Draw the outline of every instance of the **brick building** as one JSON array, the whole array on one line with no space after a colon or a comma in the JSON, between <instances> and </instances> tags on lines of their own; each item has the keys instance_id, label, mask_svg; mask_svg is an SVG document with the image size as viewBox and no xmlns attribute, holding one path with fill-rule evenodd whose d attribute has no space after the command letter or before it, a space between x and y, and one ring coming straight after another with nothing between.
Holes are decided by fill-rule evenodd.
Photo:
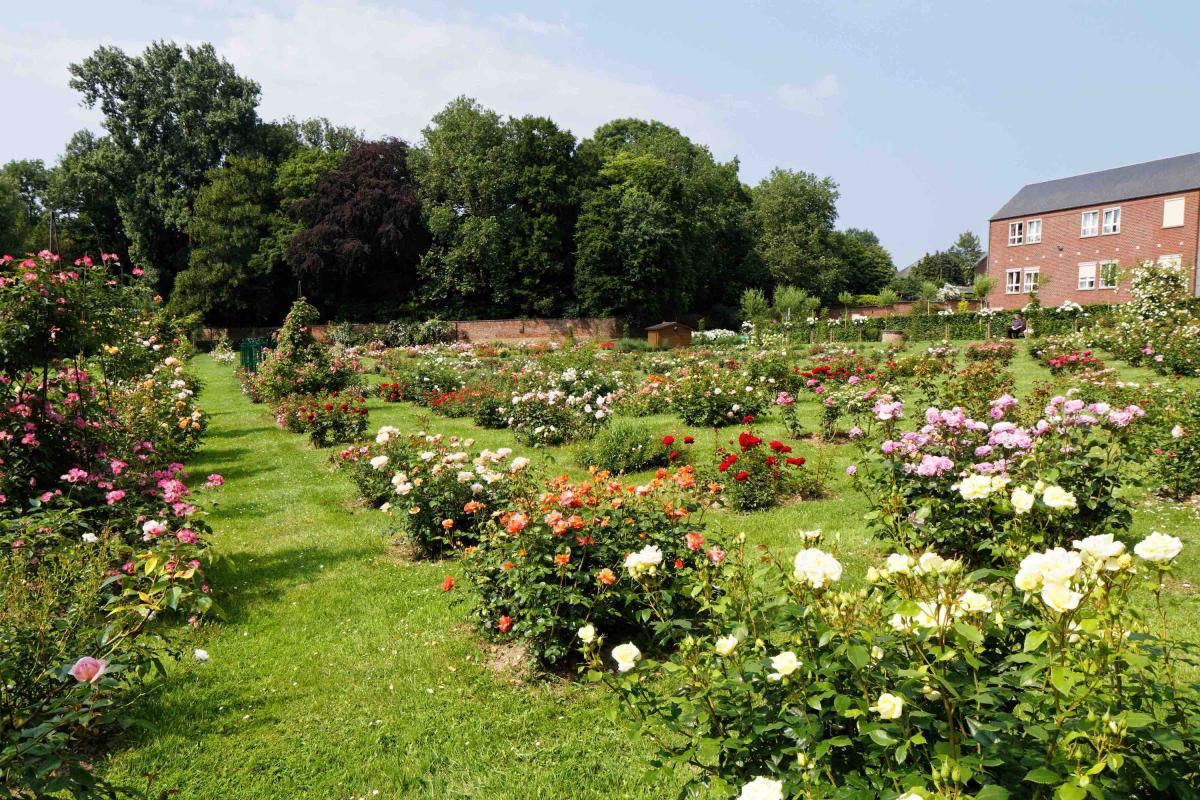
<instances>
[{"instance_id":1,"label":"brick building","mask_svg":"<svg viewBox=\"0 0 1200 800\"><path fill-rule=\"evenodd\" d=\"M1196 153L1025 186L990 219L986 273L997 282L988 298L992 308L1018 308L1028 303L1030 289L1037 284L1042 305L1055 306L1069 300L1082 304L1123 302L1129 299L1128 268L1144 260L1176 261L1188 266L1195 290L1200 237L1200 153Z\"/></svg>"}]
</instances>

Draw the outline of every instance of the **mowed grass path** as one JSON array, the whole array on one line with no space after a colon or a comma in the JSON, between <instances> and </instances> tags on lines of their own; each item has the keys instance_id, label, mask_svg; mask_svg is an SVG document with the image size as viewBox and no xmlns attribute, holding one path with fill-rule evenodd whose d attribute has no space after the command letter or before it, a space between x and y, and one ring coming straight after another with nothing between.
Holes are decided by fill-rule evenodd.
<instances>
[{"instance_id":1,"label":"mowed grass path","mask_svg":"<svg viewBox=\"0 0 1200 800\"><path fill-rule=\"evenodd\" d=\"M207 383L201 400L212 419L205 445L188 468L196 476L218 471L228 478L211 519L219 561L210 575L225 618L201 632L196 643L212 655L209 663L184 662L152 692L140 709L153 731L125 736L100 768L110 779L145 785L144 773L153 773L156 790L178 789L180 798L661 798L674 796L679 787L643 780L652 747L623 719L604 692L558 678L534 679L499 663L488 643L466 625L463 588L440 592L443 576L458 573L456 562L405 562L383 535L388 518L357 503L350 481L332 470L329 451L312 450L304 438L276 428L267 408L250 404L240 393L230 368L200 356L193 365ZM868 508L842 473L857 453L848 445L817 450L811 442L799 442L795 450L828 472L831 496L752 515L716 513L710 521L723 532L745 531L752 541L788 555L799 545L798 531L819 527L826 532L825 545L847 564L847 582L857 582L880 548L865 535L861 516ZM1167 605L1173 636L1200 643L1200 544L1195 507L1152 502L1137 510L1135 536L1157 528L1183 537L1186 549L1168 586ZM512 446L552 472L584 473L569 447L531 451L516 444L509 432L480 430L466 420L440 418L414 406L371 401L371 431L384 424L474 437L482 447ZM710 449L737 433L688 430L665 414L645 420L661 433L696 434L698 450ZM1049 375L1022 351L1014 365L1020 395ZM816 404L805 398L801 411L808 430L816 428ZM1130 380L1154 381L1152 372L1124 368ZM783 437L782 426L771 420L759 428L768 436Z\"/></svg>"},{"instance_id":2,"label":"mowed grass path","mask_svg":"<svg viewBox=\"0 0 1200 800\"><path fill-rule=\"evenodd\" d=\"M495 670L488 646L465 625L459 590L443 594L439 585L454 563L404 563L380 534L388 521L379 512L357 505L351 482L331 469L328 451L313 451L302 437L277 429L264 406L251 405L240 393L229 368L200 357L195 367L206 382L202 403L212 419L204 447L188 468L194 476L220 472L228 479L210 520L221 561L210 574L226 618L197 639L212 657L206 664L187 660L156 688L138 710L152 730L126 734L101 768L107 777L125 784L146 785L142 773L153 772L155 790L178 789L180 798L663 798L674 791L642 782L648 748L627 725L609 720L612 704L602 691L559 680L521 682L512 669ZM402 424L412 408L373 406L372 425Z\"/></svg>"}]
</instances>

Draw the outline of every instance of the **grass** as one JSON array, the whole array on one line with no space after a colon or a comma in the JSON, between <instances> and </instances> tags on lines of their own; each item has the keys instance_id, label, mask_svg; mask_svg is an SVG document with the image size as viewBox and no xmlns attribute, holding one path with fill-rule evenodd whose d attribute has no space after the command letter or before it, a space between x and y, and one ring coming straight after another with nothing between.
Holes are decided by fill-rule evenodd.
<instances>
[{"instance_id":1,"label":"grass","mask_svg":"<svg viewBox=\"0 0 1200 800\"><path fill-rule=\"evenodd\" d=\"M188 468L194 474L222 473L228 480L211 518L220 560L210 574L225 616L219 624L205 627L195 642L212 656L206 664L187 659L148 691L139 712L152 725L119 738L99 768L111 781L177 791L180 798L658 798L674 796L679 787L643 780L652 749L601 691L565 680L525 676L465 624L462 591L440 592L439 584L456 563L406 562L383 534L388 519L356 502L350 481L332 471L328 451L313 451L303 438L277 429L266 409L242 398L230 369L202 356L194 365L207 385L202 398L212 421L205 445ZM751 515L716 513L714 524L782 552L796 549L798 531L818 527L854 577L879 550L861 531L865 502L850 489L842 471L854 455L851 447L831 447L821 457L807 441L796 448L813 463L826 459L832 491L830 497ZM1164 529L1185 539L1180 568L1168 586L1167 609L1175 637L1199 643L1200 542L1194 506L1148 503L1136 513L1136 533ZM483 447L516 446L509 432L480 430L465 420L439 418L411 405L371 401L372 424L473 436ZM582 473L571 448L549 448L532 454L551 470ZM663 433L697 435L697 448L716 445L712 431L687 430L670 416L645 420ZM1013 366L1022 392L1048 375L1023 352ZM815 404L804 403L807 428L816 427ZM1129 369L1130 380L1154 380L1152 373ZM766 424L768 435L782 435L778 424Z\"/></svg>"}]
</instances>

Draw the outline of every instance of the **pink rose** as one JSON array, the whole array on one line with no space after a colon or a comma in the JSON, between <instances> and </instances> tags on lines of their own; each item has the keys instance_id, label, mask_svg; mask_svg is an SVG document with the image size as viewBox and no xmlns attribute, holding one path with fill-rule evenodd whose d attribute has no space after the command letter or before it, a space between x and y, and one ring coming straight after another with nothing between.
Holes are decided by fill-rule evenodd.
<instances>
[{"instance_id":1,"label":"pink rose","mask_svg":"<svg viewBox=\"0 0 1200 800\"><path fill-rule=\"evenodd\" d=\"M192 544L196 542L198 538L192 530L184 528L177 532L176 536L179 541L188 544Z\"/></svg>"},{"instance_id":2,"label":"pink rose","mask_svg":"<svg viewBox=\"0 0 1200 800\"><path fill-rule=\"evenodd\" d=\"M69 670L69 674L81 683L95 684L102 676L107 668L107 662L102 659L98 659L88 656L79 659Z\"/></svg>"}]
</instances>

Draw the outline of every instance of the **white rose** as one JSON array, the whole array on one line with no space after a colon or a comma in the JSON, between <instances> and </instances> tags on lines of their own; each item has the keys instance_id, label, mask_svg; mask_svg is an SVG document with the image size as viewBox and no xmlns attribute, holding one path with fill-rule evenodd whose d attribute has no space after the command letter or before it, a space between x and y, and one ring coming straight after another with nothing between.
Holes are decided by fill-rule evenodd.
<instances>
[{"instance_id":1,"label":"white rose","mask_svg":"<svg viewBox=\"0 0 1200 800\"><path fill-rule=\"evenodd\" d=\"M744 785L737 800L783 800L783 790L781 781L759 776Z\"/></svg>"},{"instance_id":2,"label":"white rose","mask_svg":"<svg viewBox=\"0 0 1200 800\"><path fill-rule=\"evenodd\" d=\"M531 461L527 457L521 456L512 460L510 467L512 472L520 471L528 467Z\"/></svg>"},{"instance_id":3,"label":"white rose","mask_svg":"<svg viewBox=\"0 0 1200 800\"><path fill-rule=\"evenodd\" d=\"M721 656L726 657L732 654L735 650L739 642L736 636L730 635L716 639L715 646L715 651Z\"/></svg>"},{"instance_id":4,"label":"white rose","mask_svg":"<svg viewBox=\"0 0 1200 800\"><path fill-rule=\"evenodd\" d=\"M870 708L879 714L882 719L887 720L894 720L899 718L903 712L904 701L902 697L885 692L880 695L875 705Z\"/></svg>"},{"instance_id":5,"label":"white rose","mask_svg":"<svg viewBox=\"0 0 1200 800\"><path fill-rule=\"evenodd\" d=\"M840 579L842 572L842 565L831 555L815 548L808 548L797 553L794 563L794 571L793 576L795 580L808 583L815 588L823 588Z\"/></svg>"},{"instance_id":6,"label":"white rose","mask_svg":"<svg viewBox=\"0 0 1200 800\"><path fill-rule=\"evenodd\" d=\"M913 563L912 557L906 554L899 553L895 553L889 555L885 561L885 569L888 574L909 574Z\"/></svg>"},{"instance_id":7,"label":"white rose","mask_svg":"<svg viewBox=\"0 0 1200 800\"><path fill-rule=\"evenodd\" d=\"M596 632L594 626L590 624L586 624L578 629L577 633L581 641L587 644L589 644L594 641Z\"/></svg>"},{"instance_id":8,"label":"white rose","mask_svg":"<svg viewBox=\"0 0 1200 800\"><path fill-rule=\"evenodd\" d=\"M389 458L385 455L380 455L370 459L369 463L373 469L380 470L389 463Z\"/></svg>"},{"instance_id":9,"label":"white rose","mask_svg":"<svg viewBox=\"0 0 1200 800\"><path fill-rule=\"evenodd\" d=\"M1061 614L1076 609L1083 595L1072 590L1067 583L1046 583L1043 587L1041 594L1043 602L1054 611Z\"/></svg>"},{"instance_id":10,"label":"white rose","mask_svg":"<svg viewBox=\"0 0 1200 800\"><path fill-rule=\"evenodd\" d=\"M618 671L623 673L633 669L636 663L641 658L641 652L633 643L626 643L614 647L610 654L617 663Z\"/></svg>"},{"instance_id":11,"label":"white rose","mask_svg":"<svg viewBox=\"0 0 1200 800\"><path fill-rule=\"evenodd\" d=\"M210 660L210 655L206 650L202 649L194 649L194 656L195 660L202 662L206 662Z\"/></svg>"},{"instance_id":12,"label":"white rose","mask_svg":"<svg viewBox=\"0 0 1200 800\"><path fill-rule=\"evenodd\" d=\"M992 604L990 599L984 594L968 589L962 595L959 599L959 607L968 614L979 613L990 613L992 609Z\"/></svg>"},{"instance_id":13,"label":"white rose","mask_svg":"<svg viewBox=\"0 0 1200 800\"><path fill-rule=\"evenodd\" d=\"M1064 510L1075 509L1077 506L1076 498L1073 494L1058 486L1049 486L1044 491L1042 495L1043 502L1048 506L1056 510Z\"/></svg>"},{"instance_id":14,"label":"white rose","mask_svg":"<svg viewBox=\"0 0 1200 800\"><path fill-rule=\"evenodd\" d=\"M1041 571L1044 583L1069 583L1075 576L1082 565L1082 559L1080 555L1066 550L1060 547L1046 551L1041 562Z\"/></svg>"},{"instance_id":15,"label":"white rose","mask_svg":"<svg viewBox=\"0 0 1200 800\"><path fill-rule=\"evenodd\" d=\"M1120 568L1120 556L1125 552L1125 545L1110 534L1098 534L1073 542L1073 547L1082 553L1085 561L1095 564L1099 567L1112 571Z\"/></svg>"},{"instance_id":16,"label":"white rose","mask_svg":"<svg viewBox=\"0 0 1200 800\"><path fill-rule=\"evenodd\" d=\"M992 493L995 487L990 476L973 474L963 479L959 485L959 491L962 497L967 500L977 500L986 498Z\"/></svg>"},{"instance_id":17,"label":"white rose","mask_svg":"<svg viewBox=\"0 0 1200 800\"><path fill-rule=\"evenodd\" d=\"M82 534L81 538L84 543L92 544L98 542L99 538L94 534L89 532Z\"/></svg>"},{"instance_id":18,"label":"white rose","mask_svg":"<svg viewBox=\"0 0 1200 800\"><path fill-rule=\"evenodd\" d=\"M1165 563L1171 561L1181 552L1182 544L1180 538L1157 532L1153 532L1134 547L1135 554L1144 560L1154 563Z\"/></svg>"},{"instance_id":19,"label":"white rose","mask_svg":"<svg viewBox=\"0 0 1200 800\"><path fill-rule=\"evenodd\" d=\"M929 551L922 554L918 560L917 565L920 572L929 574L941 572L944 559L932 551Z\"/></svg>"},{"instance_id":20,"label":"white rose","mask_svg":"<svg viewBox=\"0 0 1200 800\"><path fill-rule=\"evenodd\" d=\"M768 675L768 680L777 681L795 672L800 667L800 662L795 653L791 651L785 651L776 655L771 658L771 666L776 671Z\"/></svg>"},{"instance_id":21,"label":"white rose","mask_svg":"<svg viewBox=\"0 0 1200 800\"><path fill-rule=\"evenodd\" d=\"M1021 515L1029 512L1033 507L1035 500L1034 494L1024 487L1019 487L1012 492L1011 499L1011 503L1016 514Z\"/></svg>"},{"instance_id":22,"label":"white rose","mask_svg":"<svg viewBox=\"0 0 1200 800\"><path fill-rule=\"evenodd\" d=\"M652 545L648 545L640 551L627 555L624 564L630 575L635 578L643 574L655 574L658 566L663 562L663 553L659 547Z\"/></svg>"}]
</instances>

